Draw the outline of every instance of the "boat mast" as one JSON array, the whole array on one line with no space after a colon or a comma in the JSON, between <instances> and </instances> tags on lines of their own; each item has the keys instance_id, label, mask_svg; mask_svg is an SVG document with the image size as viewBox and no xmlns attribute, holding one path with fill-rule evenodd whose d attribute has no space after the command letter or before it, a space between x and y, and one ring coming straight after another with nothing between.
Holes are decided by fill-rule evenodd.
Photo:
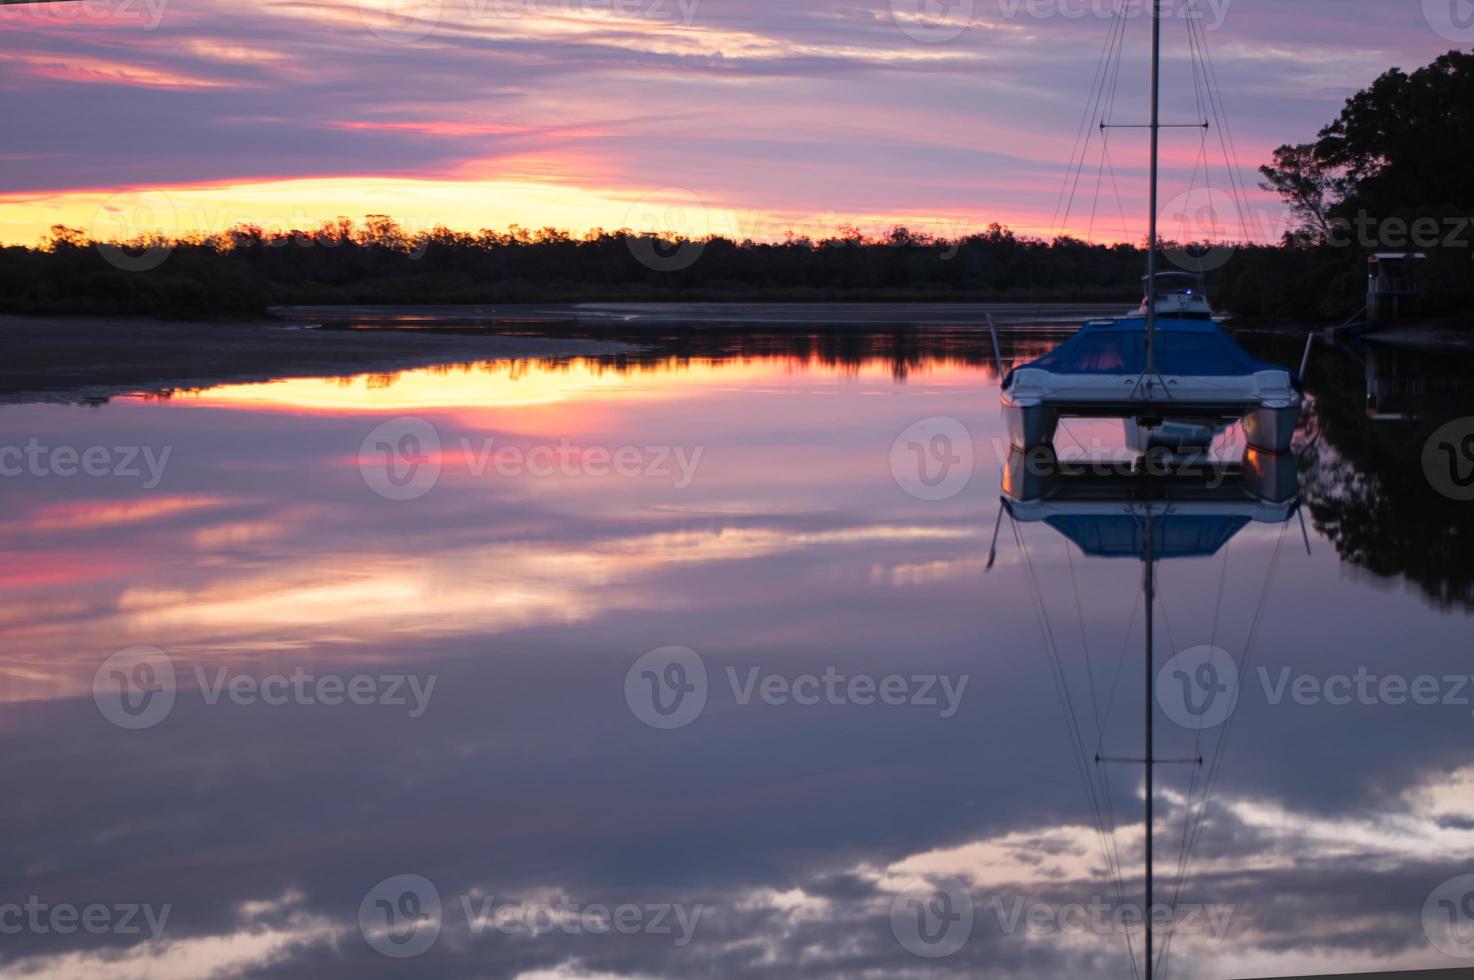
<instances>
[{"instance_id":1,"label":"boat mast","mask_svg":"<svg viewBox=\"0 0 1474 980\"><path fill-rule=\"evenodd\" d=\"M1156 374L1155 351L1156 303L1155 280L1157 270L1158 218L1158 185L1160 122L1159 116L1160 94L1161 0L1151 0L1152 38L1151 69L1150 140L1150 178L1146 313L1146 374Z\"/></svg>"},{"instance_id":2,"label":"boat mast","mask_svg":"<svg viewBox=\"0 0 1474 980\"><path fill-rule=\"evenodd\" d=\"M1147 504L1144 565L1145 627L1144 711L1145 775L1145 847L1144 972L1145 980L1153 980L1153 937L1152 914L1153 892L1153 797L1154 793L1153 680L1154 620L1154 547L1151 503Z\"/></svg>"}]
</instances>

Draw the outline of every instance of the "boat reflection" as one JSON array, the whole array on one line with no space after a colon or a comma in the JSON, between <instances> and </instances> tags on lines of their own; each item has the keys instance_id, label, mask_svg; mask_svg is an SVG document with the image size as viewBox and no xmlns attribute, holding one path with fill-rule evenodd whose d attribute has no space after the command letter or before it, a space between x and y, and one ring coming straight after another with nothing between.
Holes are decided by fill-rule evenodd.
<instances>
[{"instance_id":1,"label":"boat reflection","mask_svg":"<svg viewBox=\"0 0 1474 980\"><path fill-rule=\"evenodd\" d=\"M1239 462L1184 460L1163 462L1145 457L1136 461L1062 461L1051 448L1011 452L1002 472L1003 504L1012 519L1022 523L1045 523L1070 539L1084 554L1094 557L1146 557L1147 529L1150 525L1152 552L1156 558L1209 557L1218 553L1228 540L1252 522L1281 525L1299 512L1299 480L1297 462L1293 454L1270 454L1247 446Z\"/></svg>"},{"instance_id":2,"label":"boat reflection","mask_svg":"<svg viewBox=\"0 0 1474 980\"><path fill-rule=\"evenodd\" d=\"M1117 900L1128 887L1124 879L1109 777L1103 769L1122 762L1144 773L1143 909L1140 966L1148 980L1165 966L1174 934L1171 928L1227 739L1226 730L1215 738L1208 765L1202 734L1226 722L1236 700L1258 629L1253 630L1237 655L1216 647L1218 616L1215 610L1213 643L1177 652L1158 675L1155 659L1158 561L1185 558L1212 558L1250 523L1283 526L1299 511L1298 460L1290 453L1270 454L1247 446L1238 462L1224 462L1200 455L1145 454L1125 462L1113 459L1064 462L1047 446L1025 452L1014 448L1002 470L1003 495L988 566L996 557L997 530L1006 511L1017 536L1019 524L1045 523L1090 558L1140 559L1144 637L1141 755L1124 757L1106 754L1106 740L1092 674L1089 701L1096 719L1094 747L1069 695L1070 684L1023 537L1016 537L1039 610L1042 640L1050 657L1075 752L1078 757ZM1154 857L1158 766L1182 763L1193 770L1192 782L1178 801L1164 793L1164 799L1182 811L1176 870L1168 883L1167 927L1156 924ZM1154 719L1159 710L1194 733L1191 754L1175 758L1160 753ZM1083 610L1071 565L1081 635L1088 670L1089 647ZM1260 623L1268 590L1268 575L1251 621ZM1134 975L1137 971L1138 952L1130 932L1125 935ZM1165 605L1161 614L1170 640L1171 630ZM1223 719L1213 719L1227 705Z\"/></svg>"}]
</instances>

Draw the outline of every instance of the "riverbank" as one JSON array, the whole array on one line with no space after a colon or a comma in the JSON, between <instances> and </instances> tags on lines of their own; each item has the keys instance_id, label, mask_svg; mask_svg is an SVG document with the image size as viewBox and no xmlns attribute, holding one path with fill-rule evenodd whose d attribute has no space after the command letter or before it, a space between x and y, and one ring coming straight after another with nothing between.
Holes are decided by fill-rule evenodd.
<instances>
[{"instance_id":1,"label":"riverbank","mask_svg":"<svg viewBox=\"0 0 1474 980\"><path fill-rule=\"evenodd\" d=\"M1088 318L1121 314L1131 307L1123 303L912 303L656 302L642 303L283 306L270 308L273 315L332 328L365 327L450 330L469 328L491 329L544 328L562 325L683 326L730 326L820 328L854 326L928 326L985 327L991 316L997 324L1056 322L1076 325Z\"/></svg>"}]
</instances>

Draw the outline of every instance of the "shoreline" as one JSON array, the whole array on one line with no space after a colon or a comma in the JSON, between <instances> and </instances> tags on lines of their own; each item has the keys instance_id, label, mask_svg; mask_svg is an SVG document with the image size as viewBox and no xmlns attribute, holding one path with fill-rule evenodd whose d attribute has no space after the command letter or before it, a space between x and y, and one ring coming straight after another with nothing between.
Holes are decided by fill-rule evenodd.
<instances>
[{"instance_id":1,"label":"shoreline","mask_svg":"<svg viewBox=\"0 0 1474 980\"><path fill-rule=\"evenodd\" d=\"M122 395L201 388L227 383L264 382L283 378L328 377L406 370L456 362L525 358L563 358L620 354L636 348L612 341L404 331L314 330L311 324L286 320L182 322L117 318L0 316L0 404L95 402Z\"/></svg>"},{"instance_id":2,"label":"shoreline","mask_svg":"<svg viewBox=\"0 0 1474 980\"><path fill-rule=\"evenodd\" d=\"M1002 327L1021 323L1072 326L1087 317L1120 312L1116 305L1067 304L667 303L614 303L606 304L508 304L465 306L352 306L272 308L273 319L181 321L117 317L0 316L0 404L87 403L124 395L204 388L220 384L264 382L283 378L336 377L483 360L617 356L639 352L661 344L661 336L643 337L678 326L769 332L800 329L868 331L892 327L985 329L990 313Z\"/></svg>"},{"instance_id":3,"label":"shoreline","mask_svg":"<svg viewBox=\"0 0 1474 980\"><path fill-rule=\"evenodd\" d=\"M672 327L695 327L697 336L780 335L788 331L867 335L889 328L917 328L933 336L984 337L990 316L1001 330L1073 328L1086 318L1124 313L1113 304L592 303L401 306L274 307L274 319L235 321L165 321L133 318L0 316L0 404L100 402L115 396L204 388L227 383L254 383L286 378L333 377L392 372L471 361L618 356L646 352L672 343ZM1441 331L1401 330L1367 335L1365 341L1426 350L1470 350L1470 340ZM1226 323L1234 333L1304 333L1308 328L1258 322Z\"/></svg>"}]
</instances>

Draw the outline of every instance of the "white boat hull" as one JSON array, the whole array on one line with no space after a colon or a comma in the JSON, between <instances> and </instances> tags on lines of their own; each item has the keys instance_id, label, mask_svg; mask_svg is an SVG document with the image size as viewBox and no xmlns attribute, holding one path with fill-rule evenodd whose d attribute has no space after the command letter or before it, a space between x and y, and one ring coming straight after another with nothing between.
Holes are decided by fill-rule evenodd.
<instances>
[{"instance_id":1,"label":"white boat hull","mask_svg":"<svg viewBox=\"0 0 1474 980\"><path fill-rule=\"evenodd\" d=\"M1289 452L1299 417L1302 396L1292 388L1288 371L1264 371L1248 376L1151 378L1149 383L1137 376L1062 377L1043 371L1022 368L1003 397L1003 410L1011 444L1022 451L1053 446L1060 418L1117 418L1132 420L1145 429L1161 427L1165 418L1177 427L1175 439L1185 445L1216 424L1241 419L1249 446L1270 453Z\"/></svg>"}]
</instances>

